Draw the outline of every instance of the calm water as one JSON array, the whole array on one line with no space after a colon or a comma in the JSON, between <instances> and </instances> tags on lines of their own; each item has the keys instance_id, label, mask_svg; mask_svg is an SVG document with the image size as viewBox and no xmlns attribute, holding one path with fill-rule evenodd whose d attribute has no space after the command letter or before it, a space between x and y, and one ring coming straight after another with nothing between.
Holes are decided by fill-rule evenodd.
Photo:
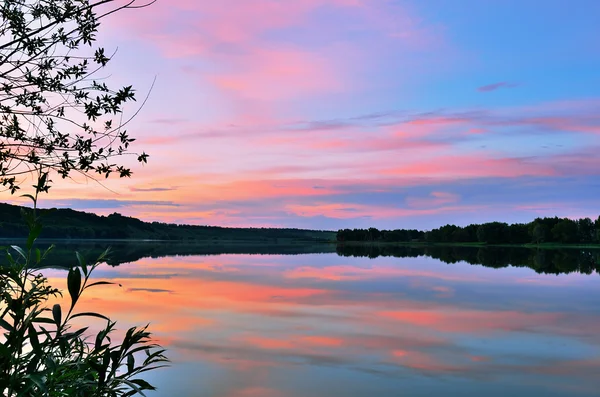
<instances>
[{"instance_id":1,"label":"calm water","mask_svg":"<svg viewBox=\"0 0 600 397\"><path fill-rule=\"evenodd\" d=\"M449 264L427 257L346 257L333 253L293 255L253 255L241 254L145 258L111 267L105 264L96 271L95 278L113 280L124 286L91 289L79 310L97 310L117 320L121 329L149 322L157 340L167 348L173 367L148 375L160 390L152 396L204 396L208 397L409 396L597 396L600 389L600 275L575 273L556 275L539 274L529 268L508 267L500 269L470 265L464 262ZM64 277L64 273L52 271L50 277Z\"/></svg>"}]
</instances>

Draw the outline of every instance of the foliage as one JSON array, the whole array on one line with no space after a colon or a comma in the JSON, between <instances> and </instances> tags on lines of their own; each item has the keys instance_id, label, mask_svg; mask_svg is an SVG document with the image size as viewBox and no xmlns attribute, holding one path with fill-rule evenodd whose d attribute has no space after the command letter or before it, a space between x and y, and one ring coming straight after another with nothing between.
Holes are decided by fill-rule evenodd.
<instances>
[{"instance_id":1,"label":"foliage","mask_svg":"<svg viewBox=\"0 0 600 397\"><path fill-rule=\"evenodd\" d=\"M131 169L109 161L113 157L129 153L133 140L123 128L128 123L120 118L124 104L136 100L133 87L110 88L102 78L94 78L97 72L105 68L111 59L101 47L95 47L96 34L102 18L120 10L143 7L150 4L137 5L135 0L119 1L113 0L4 0L0 6L0 183L14 194L22 181L18 178L40 168L55 171L64 179L74 172L108 177L113 172L122 177L131 176ZM144 153L137 155L137 161L146 162L148 155Z\"/></svg>"},{"instance_id":2,"label":"foliage","mask_svg":"<svg viewBox=\"0 0 600 397\"><path fill-rule=\"evenodd\" d=\"M49 308L49 302L62 294L40 273L52 248L42 251L33 245L43 230L35 208L38 194L50 190L50 174L55 172L63 178L71 177L75 171L89 177L117 174L121 177L131 177L131 170L122 164L112 163L114 156L130 154L130 144L134 141L124 128L130 120L123 121L122 114L126 104L135 100L133 87L110 88L103 79L93 77L111 61L102 48L95 46L96 34L102 18L120 10L143 7L153 2L137 5L135 0L4 0L0 5L0 184L14 194L20 187L21 177L31 173L38 174L35 196L25 195L34 201L34 211L25 215L29 235L25 247L12 246L4 249L7 264L0 267L0 341L0 391L3 396L131 396L154 388L139 375L145 372L163 366L167 361L160 346L153 344L146 327L128 329L120 343L113 343L117 325L103 314L90 312L76 313L76 304L87 289L112 283L90 281L91 272L105 259L106 252L89 265L81 254L76 253L78 265L69 268L66 285L71 302L65 310L58 303ZM107 323L92 341L89 327L77 328L73 319L100 318ZM146 162L148 154L137 154L138 162Z\"/></svg>"},{"instance_id":3,"label":"foliage","mask_svg":"<svg viewBox=\"0 0 600 397\"><path fill-rule=\"evenodd\" d=\"M510 224L498 222L490 222L479 225L473 224L463 227L452 225L447 225L428 231L411 230L401 229L396 230L358 229L344 229L337 232L337 241L342 242L350 241L413 242L442 243L464 243L507 244L553 243L562 244L600 244L600 216L595 222L588 218L576 220L555 217L553 218L538 218L527 224Z\"/></svg>"},{"instance_id":4,"label":"foliage","mask_svg":"<svg viewBox=\"0 0 600 397\"><path fill-rule=\"evenodd\" d=\"M335 239L335 232L294 229L256 228L227 228L208 226L183 225L154 222L144 222L136 218L123 216L116 213L108 216L103 216L66 209L38 211L45 216L47 224L41 234L41 238L61 238L127 239L184 240L209 240L213 241L224 240L248 241L268 243L283 243L287 240L310 241L329 241ZM20 219L20 207L7 204L0 203L0 237L11 238L17 238L26 236L26 229Z\"/></svg>"},{"instance_id":5,"label":"foliage","mask_svg":"<svg viewBox=\"0 0 600 397\"><path fill-rule=\"evenodd\" d=\"M89 264L81 254L76 254L78 265L70 268L67 278L67 284L70 303L66 309L59 304L48 307L48 300L62 295L60 291L50 286L47 279L40 272L45 266L45 261L53 247L43 251L33 246L42 229L34 211L26 216L30 232L25 248L14 246L5 248L8 266L0 266L0 328L5 332L0 339L0 393L4 396L130 396L155 388L138 375L147 371L164 366L167 361L162 348L151 341L147 327L131 328L127 331L121 343L114 343L115 323L102 314L93 312L76 312L76 305L86 290L113 283L102 281L91 282L90 275L97 266L104 261L108 252L104 252L97 260ZM75 329L73 319L82 318L98 318L107 322L104 327L92 340L88 336L89 327Z\"/></svg>"}]
</instances>

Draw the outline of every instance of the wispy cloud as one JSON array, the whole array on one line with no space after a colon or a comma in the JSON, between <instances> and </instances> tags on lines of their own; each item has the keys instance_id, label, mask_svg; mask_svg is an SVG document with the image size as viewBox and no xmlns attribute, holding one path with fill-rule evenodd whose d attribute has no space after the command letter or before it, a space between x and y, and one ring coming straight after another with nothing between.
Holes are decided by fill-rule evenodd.
<instances>
[{"instance_id":1,"label":"wispy cloud","mask_svg":"<svg viewBox=\"0 0 600 397\"><path fill-rule=\"evenodd\" d=\"M173 291L168 289L152 288L128 288L127 291L130 292L140 292L159 293L173 293Z\"/></svg>"},{"instance_id":2,"label":"wispy cloud","mask_svg":"<svg viewBox=\"0 0 600 397\"><path fill-rule=\"evenodd\" d=\"M161 192L174 191L178 189L178 187L149 187L145 188L141 187L132 187L129 189L133 192Z\"/></svg>"},{"instance_id":3,"label":"wispy cloud","mask_svg":"<svg viewBox=\"0 0 600 397\"><path fill-rule=\"evenodd\" d=\"M480 92L489 92L494 91L499 89L514 88L519 86L520 85L516 83L504 82L500 82L491 84L487 85L481 86L477 89Z\"/></svg>"},{"instance_id":4,"label":"wispy cloud","mask_svg":"<svg viewBox=\"0 0 600 397\"><path fill-rule=\"evenodd\" d=\"M100 209L127 208L130 207L177 207L181 205L170 201L154 201L132 200L100 199L50 199L40 203L45 207L54 206L60 208L67 208L93 210Z\"/></svg>"},{"instance_id":5,"label":"wispy cloud","mask_svg":"<svg viewBox=\"0 0 600 397\"><path fill-rule=\"evenodd\" d=\"M541 31L515 20L515 34L505 35L506 18L526 18L532 25L554 15L560 18L563 11L551 5L542 9L522 3L517 13L506 5L498 5L506 14L484 7L468 7L473 17L461 22L451 16L468 8L448 2L396 2L381 0L225 0L215 1L170 0L128 13L118 13L104 20L100 35L104 46L122 49L111 63L114 77L142 90L159 75L146 105L128 127L137 149L150 153L149 165L134 167L133 181L112 179L102 182L110 191L86 181L74 185L58 178L46 205L67 206L101 213L120 212L150 220L223 225L315 227L425 225L498 219L529 220L533 214L563 215L596 211L592 201L600 192L595 180L600 174L600 102L594 65L600 65L600 54L587 50L597 30L596 20L577 20L578 28L550 31L539 37L531 32ZM521 85L529 88L511 91L511 96L493 94ZM18 200L4 193L3 200Z\"/></svg>"}]
</instances>

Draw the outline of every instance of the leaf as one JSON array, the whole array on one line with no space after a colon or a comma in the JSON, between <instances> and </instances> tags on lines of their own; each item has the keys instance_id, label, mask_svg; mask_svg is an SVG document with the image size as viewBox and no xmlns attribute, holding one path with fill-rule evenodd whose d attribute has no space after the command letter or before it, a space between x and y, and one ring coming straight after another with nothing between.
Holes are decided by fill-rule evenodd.
<instances>
[{"instance_id":1,"label":"leaf","mask_svg":"<svg viewBox=\"0 0 600 397\"><path fill-rule=\"evenodd\" d=\"M39 374L31 374L27 375L27 377L32 380L35 385L39 387L44 394L48 393L47 392L47 390L43 377Z\"/></svg>"},{"instance_id":2,"label":"leaf","mask_svg":"<svg viewBox=\"0 0 600 397\"><path fill-rule=\"evenodd\" d=\"M131 380L131 382L136 384L140 386L142 389L143 390L155 390L155 387L150 384L146 381L142 379L133 379L135 380Z\"/></svg>"},{"instance_id":3,"label":"leaf","mask_svg":"<svg viewBox=\"0 0 600 397\"><path fill-rule=\"evenodd\" d=\"M130 381L126 379L123 379L122 382L128 385L136 391L136 392L145 397L146 396L137 384L136 382Z\"/></svg>"},{"instance_id":4,"label":"leaf","mask_svg":"<svg viewBox=\"0 0 600 397\"><path fill-rule=\"evenodd\" d=\"M38 185L36 188L40 190L38 191L42 191L46 184L46 180L48 175L47 173L43 173L39 179L38 181Z\"/></svg>"},{"instance_id":5,"label":"leaf","mask_svg":"<svg viewBox=\"0 0 600 397\"><path fill-rule=\"evenodd\" d=\"M81 285L81 271L77 268L70 268L67 278L67 283L68 289L72 302L71 307L74 307L76 303L79 298Z\"/></svg>"},{"instance_id":6,"label":"leaf","mask_svg":"<svg viewBox=\"0 0 600 397\"><path fill-rule=\"evenodd\" d=\"M20 212L22 217L25 221L26 224L30 227L32 227L35 223L34 212L25 208L21 208Z\"/></svg>"},{"instance_id":7,"label":"leaf","mask_svg":"<svg viewBox=\"0 0 600 397\"><path fill-rule=\"evenodd\" d=\"M71 319L79 317L85 317L83 316L91 317L95 317L100 318L109 321L111 320L107 317L101 314L92 312L81 312L83 313L78 313L71 316Z\"/></svg>"},{"instance_id":8,"label":"leaf","mask_svg":"<svg viewBox=\"0 0 600 397\"><path fill-rule=\"evenodd\" d=\"M62 313L60 304L55 304L52 309L53 317L54 319L54 323L58 326L56 327L60 327L62 319Z\"/></svg>"},{"instance_id":9,"label":"leaf","mask_svg":"<svg viewBox=\"0 0 600 397\"><path fill-rule=\"evenodd\" d=\"M39 323L56 324L56 323L53 319L47 318L37 317L33 319L32 322Z\"/></svg>"},{"instance_id":10,"label":"leaf","mask_svg":"<svg viewBox=\"0 0 600 397\"><path fill-rule=\"evenodd\" d=\"M68 340L73 339L79 338L83 333L87 331L89 327L85 327L81 329L80 329L75 332L72 332L64 334L63 337Z\"/></svg>"},{"instance_id":11,"label":"leaf","mask_svg":"<svg viewBox=\"0 0 600 397\"><path fill-rule=\"evenodd\" d=\"M0 343L0 356L7 357L9 357L11 354L10 350L3 344Z\"/></svg>"},{"instance_id":12,"label":"leaf","mask_svg":"<svg viewBox=\"0 0 600 397\"><path fill-rule=\"evenodd\" d=\"M45 336L48 340L52 339L52 337L50 333L51 332L49 332L42 326L40 326L41 331ZM53 321L52 324L54 324Z\"/></svg>"},{"instance_id":13,"label":"leaf","mask_svg":"<svg viewBox=\"0 0 600 397\"><path fill-rule=\"evenodd\" d=\"M108 247L99 255L96 261L97 263L104 262L111 252L111 248L109 247Z\"/></svg>"},{"instance_id":14,"label":"leaf","mask_svg":"<svg viewBox=\"0 0 600 397\"><path fill-rule=\"evenodd\" d=\"M30 323L28 327L28 332L30 340L32 347L35 352L39 352L40 350L40 342L39 344L38 334L34 326Z\"/></svg>"},{"instance_id":15,"label":"leaf","mask_svg":"<svg viewBox=\"0 0 600 397\"><path fill-rule=\"evenodd\" d=\"M164 365L159 365L148 367L143 368L138 370L137 373L138 374L139 374L157 369L164 368L168 368L171 366L168 364L162 364ZM164 359L163 362L167 361L169 360Z\"/></svg>"},{"instance_id":16,"label":"leaf","mask_svg":"<svg viewBox=\"0 0 600 397\"><path fill-rule=\"evenodd\" d=\"M0 319L0 326L1 326L7 330L11 332L14 331L14 327L8 323L8 322L1 318Z\"/></svg>"},{"instance_id":17,"label":"leaf","mask_svg":"<svg viewBox=\"0 0 600 397\"><path fill-rule=\"evenodd\" d=\"M27 256L24 250L20 247L13 245L12 244L11 248L18 252L21 257L26 260L27 258Z\"/></svg>"},{"instance_id":18,"label":"leaf","mask_svg":"<svg viewBox=\"0 0 600 397\"><path fill-rule=\"evenodd\" d=\"M128 372L131 373L133 372L135 364L135 359L133 355L132 354L128 354L127 357L127 364Z\"/></svg>"},{"instance_id":19,"label":"leaf","mask_svg":"<svg viewBox=\"0 0 600 397\"><path fill-rule=\"evenodd\" d=\"M8 260L10 265L15 265L15 263L14 259L11 254L10 251L6 251L7 260Z\"/></svg>"},{"instance_id":20,"label":"leaf","mask_svg":"<svg viewBox=\"0 0 600 397\"><path fill-rule=\"evenodd\" d=\"M23 197L30 198L35 205L36 201L36 200L34 196L30 194L24 194L19 197Z\"/></svg>"},{"instance_id":21,"label":"leaf","mask_svg":"<svg viewBox=\"0 0 600 397\"><path fill-rule=\"evenodd\" d=\"M117 283L104 281L99 281L90 284L85 287L86 289L94 286L103 285L114 285Z\"/></svg>"},{"instance_id":22,"label":"leaf","mask_svg":"<svg viewBox=\"0 0 600 397\"><path fill-rule=\"evenodd\" d=\"M88 274L86 260L78 251L75 253L79 264L81 267L85 276L89 275Z\"/></svg>"},{"instance_id":23,"label":"leaf","mask_svg":"<svg viewBox=\"0 0 600 397\"><path fill-rule=\"evenodd\" d=\"M55 361L52 356L48 356L47 358L46 356L46 366L50 371L54 371L56 369L57 365Z\"/></svg>"},{"instance_id":24,"label":"leaf","mask_svg":"<svg viewBox=\"0 0 600 397\"><path fill-rule=\"evenodd\" d=\"M38 223L36 223L31 227L26 244L27 250L31 250L35 241L36 241L40 234L42 229L42 225Z\"/></svg>"},{"instance_id":25,"label":"leaf","mask_svg":"<svg viewBox=\"0 0 600 397\"><path fill-rule=\"evenodd\" d=\"M42 255L41 261L42 260L44 260L48 254L54 250L55 246L53 243L51 246L46 249Z\"/></svg>"}]
</instances>

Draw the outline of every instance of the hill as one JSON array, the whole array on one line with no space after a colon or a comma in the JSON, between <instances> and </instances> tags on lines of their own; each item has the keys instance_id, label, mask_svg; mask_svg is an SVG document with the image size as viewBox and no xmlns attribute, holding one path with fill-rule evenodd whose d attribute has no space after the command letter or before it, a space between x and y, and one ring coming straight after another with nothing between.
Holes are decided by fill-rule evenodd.
<instances>
[{"instance_id":1,"label":"hill","mask_svg":"<svg viewBox=\"0 0 600 397\"><path fill-rule=\"evenodd\" d=\"M203 226L161 223L157 222L145 222L136 218L124 216L117 213L105 216L68 209L40 209L39 212L43 218L44 228L40 237L51 239L114 239L187 240L264 242L275 243L294 241L301 241L322 242L335 240L335 232L287 228L229 228L213 226ZM27 236L28 232L22 217L21 212L24 207L0 203L0 238L23 238Z\"/></svg>"}]
</instances>

